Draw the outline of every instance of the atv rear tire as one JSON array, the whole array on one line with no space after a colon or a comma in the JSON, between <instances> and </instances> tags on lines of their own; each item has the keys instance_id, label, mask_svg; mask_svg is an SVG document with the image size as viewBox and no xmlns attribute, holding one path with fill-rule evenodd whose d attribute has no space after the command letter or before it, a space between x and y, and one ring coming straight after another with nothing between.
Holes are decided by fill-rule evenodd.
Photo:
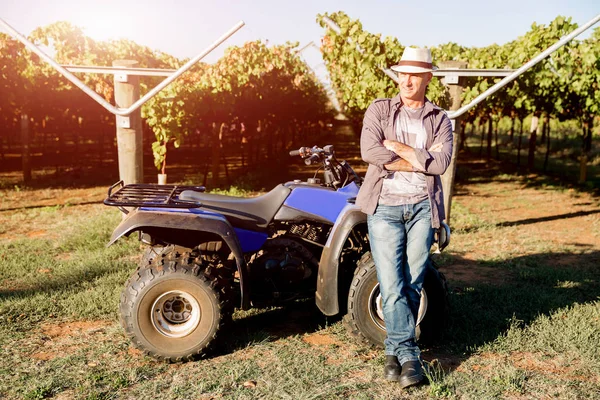
<instances>
[{"instance_id":1,"label":"atv rear tire","mask_svg":"<svg viewBox=\"0 0 600 400\"><path fill-rule=\"evenodd\" d=\"M146 247L142 255L141 261L139 265L140 268L144 268L148 266L152 263L154 259L170 252L176 251L180 253L189 252L191 249L180 246L174 245L168 245L166 246L160 245Z\"/></svg>"},{"instance_id":2,"label":"atv rear tire","mask_svg":"<svg viewBox=\"0 0 600 400\"><path fill-rule=\"evenodd\" d=\"M233 310L230 295L230 289L218 275L215 267L198 265L195 259L188 253L172 252L161 254L151 261L149 265L138 269L127 282L121 296L120 307L120 320L125 331L137 348L156 358L174 362L192 359L203 354L214 341L221 326L228 319Z\"/></svg>"},{"instance_id":3,"label":"atv rear tire","mask_svg":"<svg viewBox=\"0 0 600 400\"><path fill-rule=\"evenodd\" d=\"M367 251L358 263L350 288L348 298L348 312L344 318L345 325L349 332L361 342L382 347L386 336L385 325L381 308L379 289L375 265L371 253ZM421 303L419 309L416 333L417 340L422 343L429 343L440 337L447 321L448 309L447 284L444 276L432 266L427 271L421 296Z\"/></svg>"}]
</instances>

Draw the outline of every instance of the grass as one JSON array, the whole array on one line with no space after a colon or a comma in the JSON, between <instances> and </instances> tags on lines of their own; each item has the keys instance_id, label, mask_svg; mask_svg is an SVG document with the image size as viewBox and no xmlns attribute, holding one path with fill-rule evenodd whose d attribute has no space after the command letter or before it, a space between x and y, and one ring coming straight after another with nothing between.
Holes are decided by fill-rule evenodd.
<instances>
[{"instance_id":1,"label":"grass","mask_svg":"<svg viewBox=\"0 0 600 400\"><path fill-rule=\"evenodd\" d=\"M0 398L15 399L73 398L78 399L155 398L174 399L365 399L446 398L486 399L501 398L592 398L600 396L600 270L600 247L572 241L554 242L535 229L545 222L525 198L551 200L559 215L566 203L596 201L587 195L549 187L526 188L515 175L498 175L473 183L463 183L453 204L453 234L451 247L437 261L450 280L451 317L443 341L424 350L430 384L405 391L382 379L383 353L353 342L338 319L325 318L309 303L299 303L283 308L237 312L217 352L201 360L180 364L162 364L133 349L118 323L117 308L122 285L135 268L141 252L135 237L105 248L113 228L121 221L119 212L97 204L25 208L0 214L0 312ZM476 278L450 277L460 265ZM563 237L577 227L573 220L565 219ZM598 213L580 217L595 227ZM511 221L514 210L534 215ZM2 192L4 199L15 195L12 188ZM599 237L592 228L589 237Z\"/></svg>"}]
</instances>

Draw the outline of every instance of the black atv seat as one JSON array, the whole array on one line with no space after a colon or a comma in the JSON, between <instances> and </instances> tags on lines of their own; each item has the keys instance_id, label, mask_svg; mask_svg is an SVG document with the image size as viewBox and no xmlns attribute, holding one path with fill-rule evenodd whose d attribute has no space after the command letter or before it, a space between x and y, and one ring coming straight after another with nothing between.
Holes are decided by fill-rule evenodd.
<instances>
[{"instance_id":1,"label":"black atv seat","mask_svg":"<svg viewBox=\"0 0 600 400\"><path fill-rule=\"evenodd\" d=\"M261 230L267 227L291 191L292 190L280 184L267 193L263 195L251 198L245 198L214 194L201 193L196 191L188 190L182 191L179 197L180 200L193 201L201 203L200 209L213 211L218 213L224 215L233 226L251 230Z\"/></svg>"}]
</instances>

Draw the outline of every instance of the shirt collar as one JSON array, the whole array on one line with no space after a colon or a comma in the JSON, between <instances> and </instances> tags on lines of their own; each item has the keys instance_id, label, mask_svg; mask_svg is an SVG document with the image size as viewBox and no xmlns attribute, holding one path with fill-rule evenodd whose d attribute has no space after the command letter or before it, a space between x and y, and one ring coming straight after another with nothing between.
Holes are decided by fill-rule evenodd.
<instances>
[{"instance_id":1,"label":"shirt collar","mask_svg":"<svg viewBox=\"0 0 600 400\"><path fill-rule=\"evenodd\" d=\"M426 97L425 96L424 111L424 115L426 115L431 112L435 110L441 110L441 108L434 104ZM399 108L403 106L403 104L401 99L400 94L398 94L391 99L391 105L390 103L391 108L395 111Z\"/></svg>"}]
</instances>

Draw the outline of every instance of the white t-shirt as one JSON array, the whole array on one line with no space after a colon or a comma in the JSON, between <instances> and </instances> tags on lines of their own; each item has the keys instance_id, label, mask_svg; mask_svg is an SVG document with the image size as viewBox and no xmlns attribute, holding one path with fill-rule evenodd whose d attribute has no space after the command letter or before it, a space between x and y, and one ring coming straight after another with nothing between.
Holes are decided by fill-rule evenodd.
<instances>
[{"instance_id":1,"label":"white t-shirt","mask_svg":"<svg viewBox=\"0 0 600 400\"><path fill-rule=\"evenodd\" d=\"M384 180L380 197L379 204L390 205L415 204L427 198L427 189L425 177L424 173L396 171L390 172ZM416 109L410 108L406 105L400 108L396 122L396 136L398 141L414 148L426 148L427 134L423 122L424 107Z\"/></svg>"}]
</instances>

